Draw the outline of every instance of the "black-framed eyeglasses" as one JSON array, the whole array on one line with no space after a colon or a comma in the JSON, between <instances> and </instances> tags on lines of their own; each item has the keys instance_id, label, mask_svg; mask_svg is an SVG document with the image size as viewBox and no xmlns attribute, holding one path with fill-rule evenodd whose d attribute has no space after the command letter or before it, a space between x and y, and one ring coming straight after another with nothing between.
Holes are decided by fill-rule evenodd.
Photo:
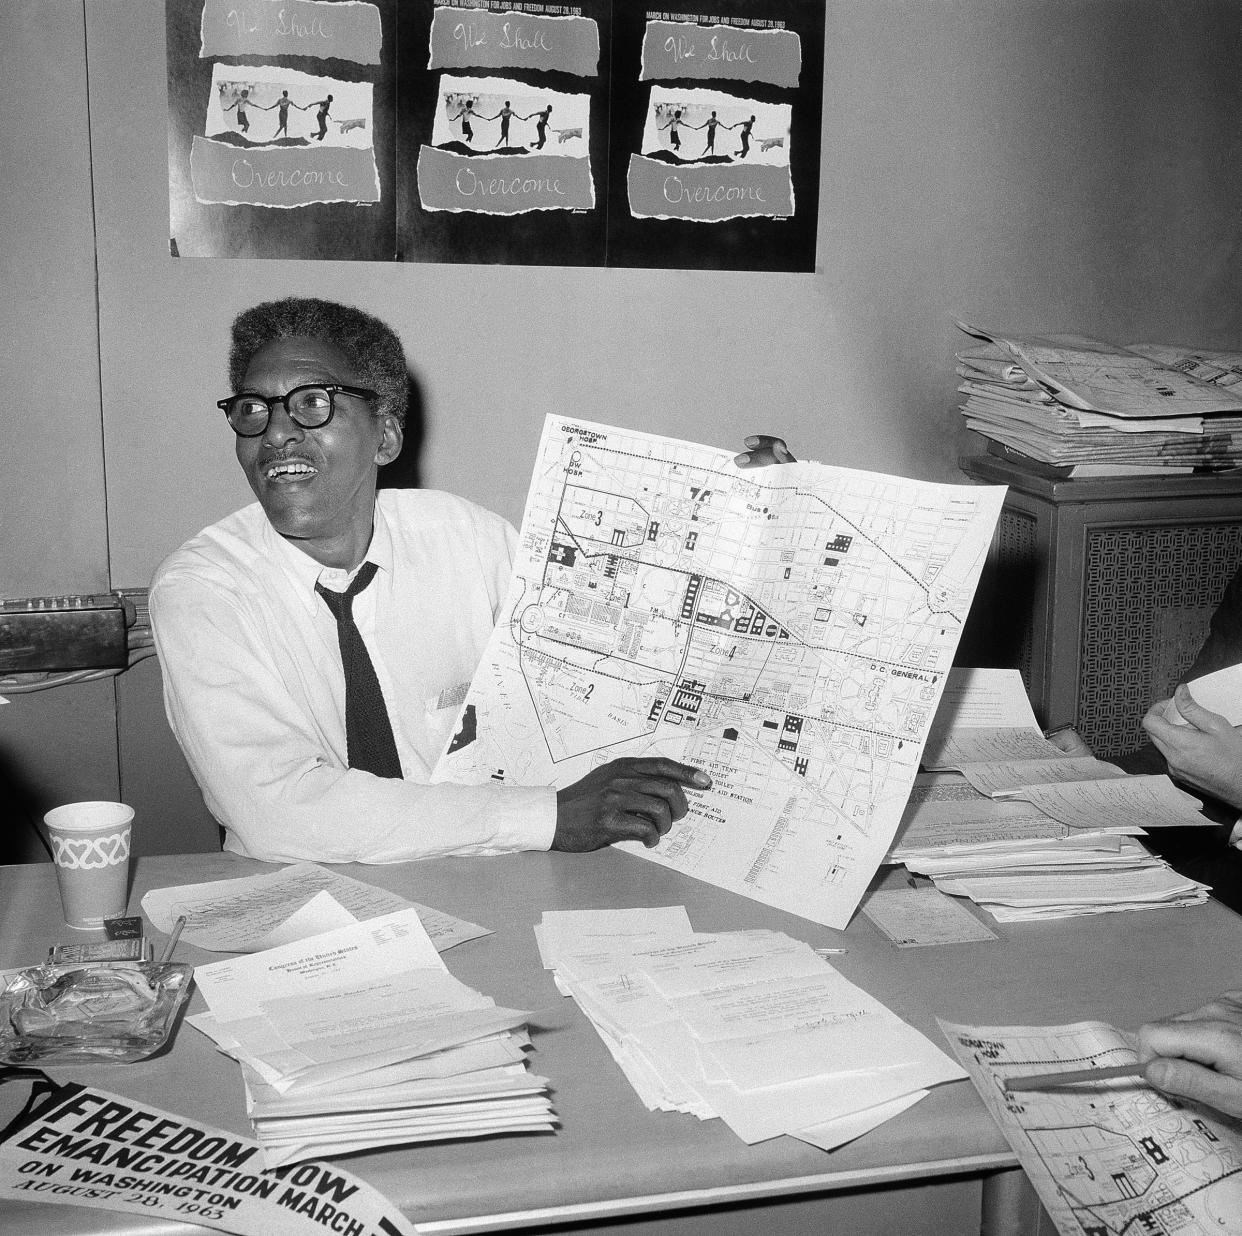
<instances>
[{"instance_id":1,"label":"black-framed eyeglasses","mask_svg":"<svg viewBox=\"0 0 1242 1236\"><path fill-rule=\"evenodd\" d=\"M285 394L268 398L252 392L246 392L218 401L217 405L225 414L231 427L239 437L258 437L267 429L273 409L278 403L283 403L290 418L296 425L308 429L321 428L330 422L336 410L336 395L341 394L372 401L379 398L374 390L339 384L312 384L295 387Z\"/></svg>"}]
</instances>

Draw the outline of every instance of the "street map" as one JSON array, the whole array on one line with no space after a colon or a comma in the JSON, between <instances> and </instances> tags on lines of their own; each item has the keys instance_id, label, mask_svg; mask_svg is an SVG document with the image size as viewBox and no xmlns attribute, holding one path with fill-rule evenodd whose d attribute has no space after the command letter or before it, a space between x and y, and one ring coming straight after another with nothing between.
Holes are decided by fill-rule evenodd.
<instances>
[{"instance_id":1,"label":"street map","mask_svg":"<svg viewBox=\"0 0 1242 1236\"><path fill-rule=\"evenodd\" d=\"M510 595L470 688L455 735L436 770L436 780L566 786L617 756L666 756L703 768L714 780L710 791L688 791L690 811L654 849L623 842L633 854L825 925L844 928L882 858L900 819L999 513L1003 488L933 484L805 462L739 470L730 452L593 423L547 418L525 510Z\"/></svg>"},{"instance_id":2,"label":"street map","mask_svg":"<svg viewBox=\"0 0 1242 1236\"><path fill-rule=\"evenodd\" d=\"M1038 1091L1005 1091L1004 1079L1033 1074L1130 1064L1138 1058L1130 1040L1106 1023L1087 1022L1061 1026L986 1027L954 1025L941 1021L940 1026L1001 1129L1062 1236L1239 1236L1242 1232L1242 1131L1237 1123L1201 1106L1179 1104L1159 1093L1140 1077L1076 1083Z\"/></svg>"}]
</instances>

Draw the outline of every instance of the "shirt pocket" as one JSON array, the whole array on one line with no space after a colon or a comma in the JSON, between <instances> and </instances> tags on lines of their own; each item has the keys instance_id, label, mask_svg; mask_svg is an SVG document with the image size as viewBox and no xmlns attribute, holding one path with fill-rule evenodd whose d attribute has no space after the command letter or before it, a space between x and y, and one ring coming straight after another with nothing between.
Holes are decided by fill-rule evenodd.
<instances>
[{"instance_id":1,"label":"shirt pocket","mask_svg":"<svg viewBox=\"0 0 1242 1236\"><path fill-rule=\"evenodd\" d=\"M469 682L463 682L444 689L435 696L427 698L424 703L424 719L428 735L433 739L437 753L443 752L453 734L469 689ZM469 725L464 725L455 737L455 746L465 745L475 737Z\"/></svg>"}]
</instances>

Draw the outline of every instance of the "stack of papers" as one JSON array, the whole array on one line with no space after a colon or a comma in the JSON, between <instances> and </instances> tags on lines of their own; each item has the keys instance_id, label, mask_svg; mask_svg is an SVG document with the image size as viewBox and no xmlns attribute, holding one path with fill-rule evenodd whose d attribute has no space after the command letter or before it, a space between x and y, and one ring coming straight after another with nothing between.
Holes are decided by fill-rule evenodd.
<instances>
[{"instance_id":1,"label":"stack of papers","mask_svg":"<svg viewBox=\"0 0 1242 1236\"><path fill-rule=\"evenodd\" d=\"M1207 898L1208 888L1175 872L1133 838L1144 830L1123 822L1101 822L1093 829L1070 827L1022 801L992 799L973 788L964 777L948 774L920 774L889 858L931 879L946 894L968 897L1001 921L1067 917L1092 913L1199 904Z\"/></svg>"},{"instance_id":2,"label":"stack of papers","mask_svg":"<svg viewBox=\"0 0 1242 1236\"><path fill-rule=\"evenodd\" d=\"M1210 824L1193 797L1180 791L1167 777L1131 777L1115 766L1087 757L1071 757L1042 736L1016 670L952 670L923 755L924 767L932 770L918 775L888 858L932 879L942 892L971 898L1001 921L1068 916L1160 906L1198 904L1207 898L1208 888L1177 873L1134 840L1150 828Z\"/></svg>"},{"instance_id":3,"label":"stack of papers","mask_svg":"<svg viewBox=\"0 0 1242 1236\"><path fill-rule=\"evenodd\" d=\"M187 1019L242 1065L248 1111L268 1168L373 1147L431 1140L550 1130L556 1123L546 1092L547 1080L527 1072L524 1059L528 1013L499 1007L449 974L414 909L409 908L266 950L197 967L195 977L211 1011Z\"/></svg>"},{"instance_id":4,"label":"stack of papers","mask_svg":"<svg viewBox=\"0 0 1242 1236\"><path fill-rule=\"evenodd\" d=\"M959 391L966 397L961 409L969 427L1008 450L1077 476L1188 472L1197 467L1224 468L1242 465L1242 355L1211 353L1157 345L1117 346L1078 336L1028 337L1006 336L959 321L960 328L983 343L958 354Z\"/></svg>"},{"instance_id":5,"label":"stack of papers","mask_svg":"<svg viewBox=\"0 0 1242 1236\"><path fill-rule=\"evenodd\" d=\"M879 1002L847 980L808 945L777 932L695 933L681 906L652 909L546 912L535 930L544 964L554 972L558 988L578 1001L647 1108L723 1119L738 1137L751 1144L785 1133L828 1150L859 1136L917 1102L931 1086L963 1076L955 1062Z\"/></svg>"}]
</instances>

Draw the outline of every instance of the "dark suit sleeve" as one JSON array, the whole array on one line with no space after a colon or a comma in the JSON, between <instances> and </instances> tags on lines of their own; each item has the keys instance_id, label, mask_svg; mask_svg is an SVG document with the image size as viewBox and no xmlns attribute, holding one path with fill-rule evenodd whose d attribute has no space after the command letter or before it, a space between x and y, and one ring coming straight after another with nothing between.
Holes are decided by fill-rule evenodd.
<instances>
[{"instance_id":1,"label":"dark suit sleeve","mask_svg":"<svg viewBox=\"0 0 1242 1236\"><path fill-rule=\"evenodd\" d=\"M1208 636L1185 676L1186 681L1242 662L1242 568L1229 581L1221 601L1212 617Z\"/></svg>"}]
</instances>

